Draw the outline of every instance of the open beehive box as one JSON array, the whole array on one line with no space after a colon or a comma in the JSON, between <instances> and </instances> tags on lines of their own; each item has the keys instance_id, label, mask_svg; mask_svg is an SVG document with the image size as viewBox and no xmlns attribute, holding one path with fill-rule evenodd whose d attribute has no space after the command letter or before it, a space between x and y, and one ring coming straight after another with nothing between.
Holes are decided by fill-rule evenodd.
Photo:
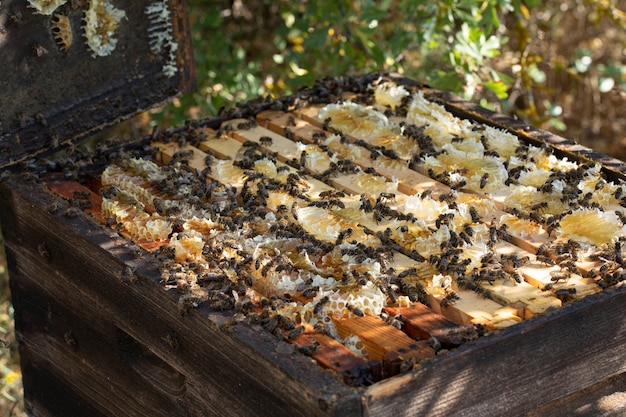
<instances>
[{"instance_id":1,"label":"open beehive box","mask_svg":"<svg viewBox=\"0 0 626 417\"><path fill-rule=\"evenodd\" d=\"M488 415L568 412L620 378L626 367L622 244L626 191L620 162L404 78L375 74L363 77L327 79L290 97L253 101L209 120L195 121L114 148L103 146L84 152L74 148L62 156L42 155L3 172L0 187L2 229L5 237L28 411L34 415ZM175 44L185 45L184 7L173 1L129 5L126 17L140 29L119 25L119 39L134 38L138 49L92 59L85 47L58 51L61 58L130 66L138 76L127 78L105 68L89 87L78 84L73 101L47 108L71 109L69 118L82 126L70 137L75 138L122 115L89 121L100 108L131 108L145 95L160 91L156 102L180 89L188 79L188 48L157 48L151 24L165 27ZM66 116L37 109L8 112L3 120L4 166L65 140ZM125 80L102 92L98 106L82 97L112 72L111 80ZM70 2L58 9L71 19L86 11ZM43 19L24 8L21 19Z\"/></svg>"}]
</instances>

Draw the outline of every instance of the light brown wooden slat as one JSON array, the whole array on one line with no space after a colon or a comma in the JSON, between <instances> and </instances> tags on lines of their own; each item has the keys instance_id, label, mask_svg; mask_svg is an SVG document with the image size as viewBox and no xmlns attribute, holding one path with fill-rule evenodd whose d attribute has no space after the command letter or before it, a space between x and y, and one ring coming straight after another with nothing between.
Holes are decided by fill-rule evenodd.
<instances>
[{"instance_id":1,"label":"light brown wooden slat","mask_svg":"<svg viewBox=\"0 0 626 417\"><path fill-rule=\"evenodd\" d=\"M319 111L327 105L324 104L314 104L294 110L295 114L308 122L319 127L323 127L323 122L318 117Z\"/></svg>"},{"instance_id":2,"label":"light brown wooden slat","mask_svg":"<svg viewBox=\"0 0 626 417\"><path fill-rule=\"evenodd\" d=\"M308 142L312 142L314 133L320 133L320 130L300 119L294 119L293 116L286 113L273 111L260 114L259 120L277 132L286 128L292 129L296 136ZM360 194L364 191L354 184L355 175L343 175L333 179L333 184L356 194ZM539 277L545 275L544 271L532 269L526 269L525 271L531 283L538 283L542 281ZM506 247L508 252L515 252L519 257L532 256L532 254L512 245L504 243L501 245ZM388 178L396 177L402 182L408 183L406 176L414 171L408 170L400 170L392 173ZM448 187L429 178L430 177L423 177L420 181L428 180L431 185L441 193L449 191ZM373 230L381 231L385 229L385 225L370 221L365 225ZM371 159L361 157L354 160L362 166L372 166ZM536 250L535 246L528 244L524 239L515 239L514 243L520 243L527 248ZM500 293L507 295L502 301L511 299L509 296L512 291L509 289L501 289ZM522 301L526 304L536 304L532 295L532 302L526 297L522 300L514 300L513 303ZM559 303L553 299L541 304L550 305L555 305ZM586 295L593 291L591 286L580 293ZM493 215L493 218L499 218L503 213L496 210ZM547 283L542 283L538 288L543 289ZM491 291L493 289L493 285L484 288ZM285 125L296 123L290 128ZM416 190L410 190L413 194ZM282 141L279 146L283 146ZM597 290L600 288L596 286Z\"/></svg>"},{"instance_id":3,"label":"light brown wooden slat","mask_svg":"<svg viewBox=\"0 0 626 417\"><path fill-rule=\"evenodd\" d=\"M86 193L91 204L89 207L84 208L84 212L91 214L95 219L104 224L105 220L102 214L101 206L102 202L102 198L96 193L95 193L85 186L76 181L72 181L51 177L43 181L47 188L53 192L69 200L75 198L74 192L81 192Z\"/></svg>"},{"instance_id":4,"label":"light brown wooden slat","mask_svg":"<svg viewBox=\"0 0 626 417\"><path fill-rule=\"evenodd\" d=\"M446 347L458 346L465 342L461 336L461 332L465 328L451 321L444 316L435 312L421 303L415 303L410 307L386 307L385 309L390 316L403 316L403 331L411 338L427 339L431 337L435 337Z\"/></svg>"},{"instance_id":5,"label":"light brown wooden slat","mask_svg":"<svg viewBox=\"0 0 626 417\"><path fill-rule=\"evenodd\" d=\"M483 283L479 285L484 289L489 292L500 305L496 310L500 313L485 313L482 318L469 318L470 321L479 322L493 328L515 323L520 319L527 318L543 312L549 308L562 305L561 300L526 283L514 284L508 280L497 280L491 283ZM224 156L234 158L241 149L241 142L252 141L259 143L262 136L272 137L272 144L266 148L276 146L287 151L278 153L278 159L287 160L297 157L298 147L294 142L262 127L255 127L246 130L234 131L230 133L236 140L226 138L206 140L202 146L215 153L219 148ZM335 179L335 183L339 188L356 194L364 191L353 184L353 175L343 175ZM448 307L442 310L447 315L462 321L472 316L463 311L464 305L459 303L458 306ZM192 166L199 168L205 165L202 153L198 154L194 153ZM374 224L375 222L360 221L359 223L376 230L383 229L387 226ZM395 257L400 264L411 265L411 260L400 253ZM531 283L540 282L532 279L538 272L529 268L526 272ZM522 256L533 256L512 245L507 245ZM306 178L311 184L317 183L325 189L330 189L327 185L312 178ZM426 269L424 273L429 275L435 272L432 267ZM502 310L503 306L514 306L509 309ZM169 148L169 152L174 152L175 146ZM511 317L511 312L516 312L516 317Z\"/></svg>"},{"instance_id":6,"label":"light brown wooden slat","mask_svg":"<svg viewBox=\"0 0 626 417\"><path fill-rule=\"evenodd\" d=\"M174 155L178 152L183 151L183 152L188 151L193 153L191 156L185 159L189 161L190 165L202 169L206 166L205 161L206 154L194 146L187 144L181 147L176 143L171 142L167 143L157 142L153 142L152 146L159 148L160 152L158 153L157 162L164 164L169 164Z\"/></svg>"},{"instance_id":7,"label":"light brown wooden slat","mask_svg":"<svg viewBox=\"0 0 626 417\"><path fill-rule=\"evenodd\" d=\"M543 311L550 307L561 305L561 301L555 297L551 297L547 294L536 291L532 291L526 283L521 283L519 288L511 288L504 286L508 283L496 281L497 282L487 285L483 285L484 289L490 292L494 295L494 299L505 306L522 302L525 308L518 308L520 318L528 317ZM248 130L230 132L241 142L250 140L255 141L259 141L261 136L270 136L276 139L276 144L281 147L292 144L291 150L297 149L294 143L285 138L282 138L278 135L260 127L256 127ZM235 141L227 139L214 139L204 142L205 146L212 151L216 151L218 146L228 156L232 157L236 155L239 150ZM410 259L399 253L393 258L405 264L410 263ZM198 168L204 166L204 158L200 155L194 154L194 159L200 166L192 165ZM490 323L495 320L497 322L502 322L498 316L493 316L484 323ZM278 159L282 156L283 160L290 159L290 154L285 155L281 152ZM311 183L322 183L312 178L307 180ZM464 316L465 312L459 312L460 316ZM449 308L444 311L450 311ZM172 148L168 151L172 152Z\"/></svg>"},{"instance_id":8,"label":"light brown wooden slat","mask_svg":"<svg viewBox=\"0 0 626 417\"><path fill-rule=\"evenodd\" d=\"M102 203L102 197L89 188L75 181L54 179L50 178L49 180L43 180L46 187L55 193L69 200L74 198L74 191L89 193L89 199L91 202L91 206L82 210L92 215L98 222L106 226L106 220L103 215L101 207ZM169 242L169 240L153 241L140 240L135 242L141 248L149 252L155 251ZM119 232L121 236L131 240L131 235L126 229L122 228Z\"/></svg>"},{"instance_id":9,"label":"light brown wooden slat","mask_svg":"<svg viewBox=\"0 0 626 417\"><path fill-rule=\"evenodd\" d=\"M496 246L495 251L502 255L515 255L520 258L528 257L530 262L516 269L523 275L525 281L538 289L549 291L554 294L560 290L575 288L577 291L568 298L573 299L578 299L601 291L601 288L597 285L593 279L588 279L574 273L569 274L569 278L564 281L554 282L552 279L554 274L562 273L561 267L544 265L537 260L535 256L513 245L503 242L499 242Z\"/></svg>"},{"instance_id":10,"label":"light brown wooden slat","mask_svg":"<svg viewBox=\"0 0 626 417\"><path fill-rule=\"evenodd\" d=\"M289 120L296 124L292 128L296 135L304 140L312 140L313 133L319 133L323 131L310 124L306 121L299 119L293 119L288 113L274 112L262 113L259 117L260 121L277 131L284 128L284 124ZM506 251L516 252L521 257L530 256L532 259L532 254L536 252L540 244L545 241L545 236L539 236L535 238L531 235L528 239L524 239L513 236L511 242L517 246L502 244L509 247ZM599 286L595 285L593 281L583 279L579 276L573 275L567 285L561 284L554 286L554 292L566 288L576 288L576 294L572 294L572 298L579 298L600 291ZM543 269L534 267L536 268L524 268L523 273L529 283L540 289L551 283L548 274L554 270L547 271ZM410 170L403 170L398 172L396 177L400 179L400 183ZM449 187L434 181L434 187L441 190L445 190ZM504 212L495 209L492 219L498 219ZM487 199L490 197L481 193L474 193L481 198ZM303 114L310 116L314 113L303 110ZM363 158L358 158L356 161L360 163ZM349 181L349 179L345 179L344 182ZM319 125L319 120L317 120L317 125Z\"/></svg>"},{"instance_id":11,"label":"light brown wooden slat","mask_svg":"<svg viewBox=\"0 0 626 417\"><path fill-rule=\"evenodd\" d=\"M364 345L369 357L375 359L385 362L385 357L393 362L412 359L418 362L433 356L435 353L433 349L422 341L420 342L414 340L398 329L385 323L379 318L371 316L365 316L348 319L335 319L334 322L340 337L345 338L352 335L358 336Z\"/></svg>"},{"instance_id":12,"label":"light brown wooden slat","mask_svg":"<svg viewBox=\"0 0 626 417\"><path fill-rule=\"evenodd\" d=\"M492 329L503 326L502 321L505 324L515 324L510 321L515 319L510 318L512 314L517 317L517 321L521 320L519 311L512 312L509 307L504 307L500 304L492 300L480 295L473 291L462 289L457 289L456 291L460 298L453 304L446 306L441 306L437 304L431 304L431 308L437 313L440 313L450 320L458 324L464 325L473 324L480 324Z\"/></svg>"},{"instance_id":13,"label":"light brown wooden slat","mask_svg":"<svg viewBox=\"0 0 626 417\"><path fill-rule=\"evenodd\" d=\"M316 126L321 127L324 123L317 116L318 112L323 106L318 105L299 109L295 111L297 115L306 121ZM535 239L531 235L530 239L524 239L517 237L513 237L514 242L519 245L532 252L536 251L538 244L531 244L532 241L541 242L545 241L545 237L539 236ZM482 198L492 199L500 211L504 208L501 203L504 197L500 198L493 198L492 196L478 192L467 190L471 193L481 197ZM414 165L413 170L427 177L427 172L419 165ZM505 212L501 211L494 213L498 217ZM397 178L403 178L403 174L404 170L401 171ZM406 119L400 118L396 118L396 121L400 120L407 121ZM353 139L358 139L347 134L348 137L352 137ZM263 120L266 124L271 122ZM411 170L407 170L406 171L411 172Z\"/></svg>"},{"instance_id":14,"label":"light brown wooden slat","mask_svg":"<svg viewBox=\"0 0 626 417\"><path fill-rule=\"evenodd\" d=\"M382 375L381 363L376 361L370 361L353 352L348 348L329 336L318 333L304 333L289 341L318 362L323 367L334 371L341 375L345 382L350 385L360 385L370 382L375 382L381 379Z\"/></svg>"},{"instance_id":15,"label":"light brown wooden slat","mask_svg":"<svg viewBox=\"0 0 626 417\"><path fill-rule=\"evenodd\" d=\"M373 160L367 156L356 157L352 160L363 168L375 168L377 173L390 179L395 177L401 179L398 183L398 190L408 195L415 194L431 189L435 197L441 194L449 192L449 187L443 184L438 182L427 176L409 169L407 165L404 169L395 169L387 167L375 160ZM307 123L300 119L295 119L296 126L289 127L288 124L292 117L289 113L273 111L260 113L257 117L261 125L265 125L274 132L281 135L285 128L292 130L295 136L306 143L314 143L314 134L324 133L325 131L320 128ZM368 152L364 148L363 152Z\"/></svg>"}]
</instances>

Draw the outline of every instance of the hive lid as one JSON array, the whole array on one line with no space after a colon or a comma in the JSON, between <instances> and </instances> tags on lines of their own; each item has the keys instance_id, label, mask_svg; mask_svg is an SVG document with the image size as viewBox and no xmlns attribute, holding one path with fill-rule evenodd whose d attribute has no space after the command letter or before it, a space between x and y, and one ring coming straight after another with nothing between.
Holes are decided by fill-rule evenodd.
<instances>
[{"instance_id":1,"label":"hive lid","mask_svg":"<svg viewBox=\"0 0 626 417\"><path fill-rule=\"evenodd\" d=\"M86 136L149 108L194 86L193 61L185 1L178 0L0 0L0 167L11 165L27 158L39 155Z\"/></svg>"}]
</instances>

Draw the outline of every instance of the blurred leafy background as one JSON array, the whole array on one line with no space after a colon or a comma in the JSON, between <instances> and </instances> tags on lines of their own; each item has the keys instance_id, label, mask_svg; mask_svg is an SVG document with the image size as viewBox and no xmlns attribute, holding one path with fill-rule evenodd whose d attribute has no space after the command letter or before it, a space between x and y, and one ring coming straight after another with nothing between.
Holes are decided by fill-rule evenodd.
<instances>
[{"instance_id":1,"label":"blurred leafy background","mask_svg":"<svg viewBox=\"0 0 626 417\"><path fill-rule=\"evenodd\" d=\"M531 0L338 0L331 1L249 0L210 1L188 0L198 79L198 88L165 106L133 119L130 135L154 125L177 125L188 119L215 115L219 110L261 95L283 96L324 77L361 74L379 70L393 71L454 93L484 106L525 120L537 126L575 140L626 161L626 15L623 11L626 1L596 0L547 1ZM21 384L8 290L4 253L0 252L0 415L22 416Z\"/></svg>"},{"instance_id":2,"label":"blurred leafy background","mask_svg":"<svg viewBox=\"0 0 626 417\"><path fill-rule=\"evenodd\" d=\"M198 75L198 89L152 115L152 124L179 124L185 119L215 115L220 108L261 95L282 96L323 77L366 73L378 70L394 71L459 95L489 108L522 118L539 127L550 130L599 150L625 159L626 125L624 87L626 83L626 26L625 1L597 0L548 1L530 0L357 0L316 1L258 0L210 1L188 0Z\"/></svg>"}]
</instances>

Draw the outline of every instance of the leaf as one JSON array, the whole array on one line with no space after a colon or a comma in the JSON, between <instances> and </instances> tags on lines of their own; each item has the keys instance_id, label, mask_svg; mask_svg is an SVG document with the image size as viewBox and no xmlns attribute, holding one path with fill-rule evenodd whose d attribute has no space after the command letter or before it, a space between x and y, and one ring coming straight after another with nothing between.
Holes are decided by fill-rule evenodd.
<instances>
[{"instance_id":1,"label":"leaf","mask_svg":"<svg viewBox=\"0 0 626 417\"><path fill-rule=\"evenodd\" d=\"M509 85L502 80L498 81L491 80L483 83L484 88L485 87L494 93L498 99L502 100L508 98L508 91Z\"/></svg>"},{"instance_id":2,"label":"leaf","mask_svg":"<svg viewBox=\"0 0 626 417\"><path fill-rule=\"evenodd\" d=\"M555 118L551 118L547 121L551 126L557 130L562 132L567 130L567 126L561 119Z\"/></svg>"}]
</instances>

